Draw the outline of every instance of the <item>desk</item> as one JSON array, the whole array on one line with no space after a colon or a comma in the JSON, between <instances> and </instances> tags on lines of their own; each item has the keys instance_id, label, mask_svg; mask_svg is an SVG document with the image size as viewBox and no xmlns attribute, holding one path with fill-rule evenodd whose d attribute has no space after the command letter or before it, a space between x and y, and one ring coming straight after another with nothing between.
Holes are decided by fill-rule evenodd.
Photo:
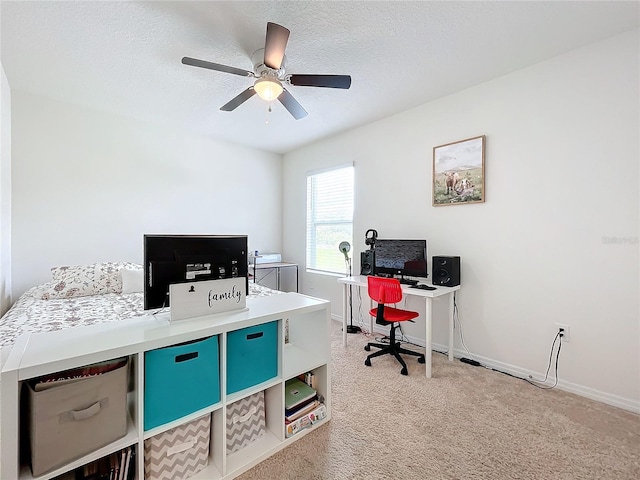
<instances>
[{"instance_id":1,"label":"desk","mask_svg":"<svg viewBox=\"0 0 640 480\"><path fill-rule=\"evenodd\" d=\"M280 291L280 273L282 268L286 268L295 267L296 271L296 293L299 289L298 284L298 265L294 263L286 262L259 263L254 262L252 266L253 268L253 275L254 283L257 283L256 270L262 270L275 269L276 273L276 289Z\"/></svg>"},{"instance_id":2,"label":"desk","mask_svg":"<svg viewBox=\"0 0 640 480\"><path fill-rule=\"evenodd\" d=\"M439 297L448 296L449 308L449 334L448 357L449 361L453 361L454 319L454 292L460 289L460 286L451 287L437 286L435 290L424 290L411 288L407 285L402 285L403 295L411 295L425 298L425 313L425 363L426 377L431 379L432 373L432 361L431 357L432 347L432 307L433 299ZM367 288L367 276L352 276L338 279L338 283L343 284L343 346L347 346L347 327L349 286L354 286L360 288ZM370 316L370 331L373 332L374 319Z\"/></svg>"}]
</instances>

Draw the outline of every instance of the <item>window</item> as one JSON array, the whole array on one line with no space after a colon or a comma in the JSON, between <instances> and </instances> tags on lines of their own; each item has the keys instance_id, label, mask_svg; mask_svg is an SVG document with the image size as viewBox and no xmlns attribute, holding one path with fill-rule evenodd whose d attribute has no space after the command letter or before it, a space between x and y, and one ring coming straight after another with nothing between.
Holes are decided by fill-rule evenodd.
<instances>
[{"instance_id":1,"label":"window","mask_svg":"<svg viewBox=\"0 0 640 480\"><path fill-rule=\"evenodd\" d=\"M306 264L307 270L323 272L346 274L345 256L339 251L338 246L343 240L352 244L353 228L354 167L350 165L346 167L341 167L327 171L318 172L307 175L307 233Z\"/></svg>"}]
</instances>

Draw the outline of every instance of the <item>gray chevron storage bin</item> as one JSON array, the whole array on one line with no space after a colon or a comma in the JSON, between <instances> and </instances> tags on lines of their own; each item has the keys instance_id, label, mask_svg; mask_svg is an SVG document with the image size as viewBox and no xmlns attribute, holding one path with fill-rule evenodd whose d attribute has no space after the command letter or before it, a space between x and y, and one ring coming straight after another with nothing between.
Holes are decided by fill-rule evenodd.
<instances>
[{"instance_id":1,"label":"gray chevron storage bin","mask_svg":"<svg viewBox=\"0 0 640 480\"><path fill-rule=\"evenodd\" d=\"M144 445L144 454L145 480L184 480L198 473L208 465L210 443L211 415L209 414L197 419L161 433L145 440Z\"/></svg>"},{"instance_id":2,"label":"gray chevron storage bin","mask_svg":"<svg viewBox=\"0 0 640 480\"><path fill-rule=\"evenodd\" d=\"M264 392L262 391L231 404L227 407L226 424L226 432L227 453L232 453L240 449L264 435L266 429L265 416Z\"/></svg>"}]
</instances>

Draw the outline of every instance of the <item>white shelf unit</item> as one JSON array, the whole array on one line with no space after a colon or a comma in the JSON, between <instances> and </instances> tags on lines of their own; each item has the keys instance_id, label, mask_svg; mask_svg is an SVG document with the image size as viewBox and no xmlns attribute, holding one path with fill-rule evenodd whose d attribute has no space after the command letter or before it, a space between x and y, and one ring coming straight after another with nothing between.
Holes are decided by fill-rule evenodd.
<instances>
[{"instance_id":1,"label":"white shelf unit","mask_svg":"<svg viewBox=\"0 0 640 480\"><path fill-rule=\"evenodd\" d=\"M247 299L247 310L229 312L170 323L168 313L145 316L121 322L21 336L11 350L0 373L1 401L0 422L2 444L0 450L0 479L34 479L29 464L20 462L25 456L20 450L20 425L26 414L20 408L22 384L33 378L120 357L127 356L132 363L129 395L129 423L127 435L106 446L35 478L45 480L71 473L74 469L129 446L136 448L136 479L144 480L144 439L208 414L212 417L209 462L206 468L191 478L195 480L210 480L234 478L331 419L330 364L330 302L295 293L288 293ZM143 429L144 407L144 352L207 337L219 334L220 402L147 431ZM277 377L231 394L226 394L226 340L228 332L274 321L278 321ZM327 410L326 418L289 439L285 437L284 412L284 385L286 380L311 370L316 374L318 394L323 397ZM265 399L266 433L254 442L231 454L226 453L226 409L230 403L264 390ZM285 342L285 327L288 323L288 342Z\"/></svg>"}]
</instances>

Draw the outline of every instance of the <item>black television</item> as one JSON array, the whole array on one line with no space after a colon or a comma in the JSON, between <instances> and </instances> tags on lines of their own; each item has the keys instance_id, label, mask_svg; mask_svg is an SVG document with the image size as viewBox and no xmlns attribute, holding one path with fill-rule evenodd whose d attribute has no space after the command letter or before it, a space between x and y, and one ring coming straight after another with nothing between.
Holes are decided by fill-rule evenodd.
<instances>
[{"instance_id":1,"label":"black television","mask_svg":"<svg viewBox=\"0 0 640 480\"><path fill-rule=\"evenodd\" d=\"M248 295L248 260L247 255L248 239L246 235L235 236L223 235L172 235L144 234L144 309L149 310L170 306L169 286L173 284L239 277L246 277L246 291Z\"/></svg>"},{"instance_id":2,"label":"black television","mask_svg":"<svg viewBox=\"0 0 640 480\"><path fill-rule=\"evenodd\" d=\"M427 240L391 239L376 239L375 246L375 254L374 275L393 276L399 275L402 280L405 276L414 277L422 277L426 278L428 275L427 262Z\"/></svg>"}]
</instances>

